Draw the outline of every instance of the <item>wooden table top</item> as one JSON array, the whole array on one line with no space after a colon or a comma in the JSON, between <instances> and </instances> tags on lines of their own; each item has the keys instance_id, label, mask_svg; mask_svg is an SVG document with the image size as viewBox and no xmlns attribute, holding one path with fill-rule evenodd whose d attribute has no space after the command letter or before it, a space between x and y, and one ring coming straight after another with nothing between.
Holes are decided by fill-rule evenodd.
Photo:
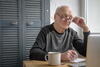
<instances>
[{"instance_id":1,"label":"wooden table top","mask_svg":"<svg viewBox=\"0 0 100 67\"><path fill-rule=\"evenodd\" d=\"M50 65L46 62L48 61L43 61L31 60L26 60L28 61L23 61L23 67L71 67L67 65L71 63L66 63L59 65Z\"/></svg>"}]
</instances>

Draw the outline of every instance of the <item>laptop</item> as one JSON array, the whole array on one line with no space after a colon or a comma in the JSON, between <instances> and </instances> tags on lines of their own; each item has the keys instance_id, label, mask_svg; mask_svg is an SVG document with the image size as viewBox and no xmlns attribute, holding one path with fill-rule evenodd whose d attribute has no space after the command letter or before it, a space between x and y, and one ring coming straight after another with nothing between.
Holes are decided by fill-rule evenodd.
<instances>
[{"instance_id":1,"label":"laptop","mask_svg":"<svg viewBox=\"0 0 100 67\"><path fill-rule=\"evenodd\" d=\"M100 34L91 34L91 36L90 34L88 38L87 49L87 56L86 63L86 67L100 67Z\"/></svg>"},{"instance_id":2,"label":"laptop","mask_svg":"<svg viewBox=\"0 0 100 67\"><path fill-rule=\"evenodd\" d=\"M88 38L87 49L87 53L86 62L77 63L73 64L70 64L71 67L100 67L100 34L90 34Z\"/></svg>"}]
</instances>

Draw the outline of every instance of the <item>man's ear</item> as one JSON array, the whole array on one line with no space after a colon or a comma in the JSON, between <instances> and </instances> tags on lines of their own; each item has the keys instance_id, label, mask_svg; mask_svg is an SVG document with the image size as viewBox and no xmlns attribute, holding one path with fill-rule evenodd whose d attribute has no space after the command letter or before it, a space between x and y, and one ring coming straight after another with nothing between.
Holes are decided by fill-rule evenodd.
<instances>
[{"instance_id":1,"label":"man's ear","mask_svg":"<svg viewBox=\"0 0 100 67\"><path fill-rule=\"evenodd\" d=\"M56 18L56 14L54 14L54 21Z\"/></svg>"}]
</instances>

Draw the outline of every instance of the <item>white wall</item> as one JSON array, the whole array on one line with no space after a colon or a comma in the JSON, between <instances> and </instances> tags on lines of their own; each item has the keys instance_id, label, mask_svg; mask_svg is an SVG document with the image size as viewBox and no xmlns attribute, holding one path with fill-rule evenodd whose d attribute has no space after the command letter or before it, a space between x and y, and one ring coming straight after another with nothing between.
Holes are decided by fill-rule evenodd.
<instances>
[{"instance_id":1,"label":"white wall","mask_svg":"<svg viewBox=\"0 0 100 67\"><path fill-rule=\"evenodd\" d=\"M63 5L67 5L71 7L75 16L81 16L82 11L81 13L82 9L81 11L81 1L79 0L50 0L50 22L51 24L54 20L54 14L57 7ZM72 22L71 26L73 29L77 31L79 36L82 37L82 32L78 26L73 23Z\"/></svg>"},{"instance_id":2,"label":"white wall","mask_svg":"<svg viewBox=\"0 0 100 67\"><path fill-rule=\"evenodd\" d=\"M94 33L100 33L100 0L88 0L87 3L87 23L89 27L91 32Z\"/></svg>"}]
</instances>

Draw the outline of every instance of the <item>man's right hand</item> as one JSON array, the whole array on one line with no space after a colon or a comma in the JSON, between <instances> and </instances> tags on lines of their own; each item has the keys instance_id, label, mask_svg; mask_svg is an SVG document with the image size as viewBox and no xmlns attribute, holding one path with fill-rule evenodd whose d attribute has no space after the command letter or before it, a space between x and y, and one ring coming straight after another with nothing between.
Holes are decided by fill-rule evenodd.
<instances>
[{"instance_id":1,"label":"man's right hand","mask_svg":"<svg viewBox=\"0 0 100 67\"><path fill-rule=\"evenodd\" d=\"M68 51L61 54L61 61L71 61L77 58L78 56L77 52L74 50L68 50Z\"/></svg>"}]
</instances>

